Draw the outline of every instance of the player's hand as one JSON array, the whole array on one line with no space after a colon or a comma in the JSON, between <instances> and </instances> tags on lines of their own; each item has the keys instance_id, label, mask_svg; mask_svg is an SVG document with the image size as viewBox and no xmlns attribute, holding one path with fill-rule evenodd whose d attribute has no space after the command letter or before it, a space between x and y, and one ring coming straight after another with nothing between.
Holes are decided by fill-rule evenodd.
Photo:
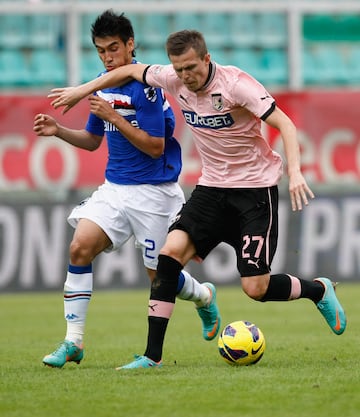
<instances>
[{"instance_id":1,"label":"player's hand","mask_svg":"<svg viewBox=\"0 0 360 417\"><path fill-rule=\"evenodd\" d=\"M312 191L307 184L303 176L300 172L298 172L289 176L289 190L292 209L294 211L298 211L302 210L303 206L309 205L309 198L313 199L315 197Z\"/></svg>"},{"instance_id":2,"label":"player's hand","mask_svg":"<svg viewBox=\"0 0 360 417\"><path fill-rule=\"evenodd\" d=\"M57 134L58 130L58 126L56 120L52 117L46 114L36 114L34 120L33 129L35 133L39 136L53 136Z\"/></svg>"},{"instance_id":3,"label":"player's hand","mask_svg":"<svg viewBox=\"0 0 360 417\"><path fill-rule=\"evenodd\" d=\"M103 120L110 121L111 116L114 116L114 110L111 104L103 99L95 95L93 95L88 97L88 98L90 105L90 112L97 116L98 117Z\"/></svg>"},{"instance_id":4,"label":"player's hand","mask_svg":"<svg viewBox=\"0 0 360 417\"><path fill-rule=\"evenodd\" d=\"M64 107L63 108L62 114L64 114L77 104L84 96L81 91L81 87L66 87L62 88L56 88L52 89L48 96L50 98L56 98L50 104L56 109L60 107Z\"/></svg>"}]
</instances>

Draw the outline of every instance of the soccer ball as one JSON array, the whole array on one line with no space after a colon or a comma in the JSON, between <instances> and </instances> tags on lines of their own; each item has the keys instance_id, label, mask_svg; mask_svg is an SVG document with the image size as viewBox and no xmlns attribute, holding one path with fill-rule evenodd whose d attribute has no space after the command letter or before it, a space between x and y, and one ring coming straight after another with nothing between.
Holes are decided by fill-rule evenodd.
<instances>
[{"instance_id":1,"label":"soccer ball","mask_svg":"<svg viewBox=\"0 0 360 417\"><path fill-rule=\"evenodd\" d=\"M263 356L265 349L265 339L261 330L253 323L246 321L235 321L226 326L221 333L218 339L218 349L221 356L228 364L244 366L257 363Z\"/></svg>"}]
</instances>

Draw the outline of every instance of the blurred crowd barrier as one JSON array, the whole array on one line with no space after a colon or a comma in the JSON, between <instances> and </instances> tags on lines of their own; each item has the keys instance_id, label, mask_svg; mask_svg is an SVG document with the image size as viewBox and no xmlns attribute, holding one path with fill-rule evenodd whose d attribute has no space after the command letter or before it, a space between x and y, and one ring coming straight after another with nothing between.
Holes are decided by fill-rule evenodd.
<instances>
[{"instance_id":1,"label":"blurred crowd barrier","mask_svg":"<svg viewBox=\"0 0 360 417\"><path fill-rule=\"evenodd\" d=\"M360 198L358 194L342 196L330 194L320 195L301 212L291 212L287 195L280 200L279 223L280 228L278 250L272 266L272 273L286 272L309 280L319 276L327 276L336 281L358 281L360 260ZM35 201L10 204L3 201L0 205L0 292L62 290L68 265L68 243L71 237L72 229L66 222L66 218L75 200L71 199L63 203ZM102 254L94 261L94 287L101 289L112 289L148 287L149 283L143 267L140 252L130 240L121 250L108 254ZM231 247L221 243L202 264L191 262L186 267L202 281L211 281L220 285L238 285L239 275L236 269L235 253Z\"/></svg>"}]
</instances>

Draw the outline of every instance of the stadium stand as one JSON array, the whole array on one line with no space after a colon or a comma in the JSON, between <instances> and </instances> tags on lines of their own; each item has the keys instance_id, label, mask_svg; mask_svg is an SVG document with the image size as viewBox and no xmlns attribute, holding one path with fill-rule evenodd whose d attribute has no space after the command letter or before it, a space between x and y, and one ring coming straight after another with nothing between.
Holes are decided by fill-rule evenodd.
<instances>
[{"instance_id":1,"label":"stadium stand","mask_svg":"<svg viewBox=\"0 0 360 417\"><path fill-rule=\"evenodd\" d=\"M97 54L95 53L93 49L89 49L83 51L80 57L80 72L81 82L86 82L92 79L104 69L102 63L99 58Z\"/></svg>"},{"instance_id":2,"label":"stadium stand","mask_svg":"<svg viewBox=\"0 0 360 417\"><path fill-rule=\"evenodd\" d=\"M312 15L304 15L303 20L303 38L304 42L303 57L303 73L305 85L335 85L344 86L358 83L359 78L358 71L360 67L360 57L356 52L360 43L360 16L355 14L354 15L344 14L314 14Z\"/></svg>"},{"instance_id":3,"label":"stadium stand","mask_svg":"<svg viewBox=\"0 0 360 417\"><path fill-rule=\"evenodd\" d=\"M228 26L229 26L228 20L228 15L225 13L212 14L208 13L203 15L200 22L200 28L207 34L206 39L209 44L213 48L228 48L230 39L229 38Z\"/></svg>"},{"instance_id":4,"label":"stadium stand","mask_svg":"<svg viewBox=\"0 0 360 417\"><path fill-rule=\"evenodd\" d=\"M193 13L181 12L175 14L171 16L171 32L179 31L185 29L199 29L201 26L201 18L199 13Z\"/></svg>"},{"instance_id":5,"label":"stadium stand","mask_svg":"<svg viewBox=\"0 0 360 417\"><path fill-rule=\"evenodd\" d=\"M327 14L313 14L311 15L304 15L303 22L303 33L304 39L310 41L333 42L360 42L360 15L356 14L337 14L333 15Z\"/></svg>"},{"instance_id":6,"label":"stadium stand","mask_svg":"<svg viewBox=\"0 0 360 417\"><path fill-rule=\"evenodd\" d=\"M6 87L26 87L30 85L32 80L32 74L28 60L28 58L25 53L20 50L15 50L8 49L1 51L0 68L1 75L0 80L0 86L5 88Z\"/></svg>"},{"instance_id":7,"label":"stadium stand","mask_svg":"<svg viewBox=\"0 0 360 417\"><path fill-rule=\"evenodd\" d=\"M244 13L236 13L230 14L228 21L229 32L230 42L230 46L234 48L241 47L255 47L257 43L257 32L256 15L253 13L246 12Z\"/></svg>"},{"instance_id":8,"label":"stadium stand","mask_svg":"<svg viewBox=\"0 0 360 417\"><path fill-rule=\"evenodd\" d=\"M287 43L287 23L286 16L281 13L268 13L264 14L259 14L257 17L257 24L258 32L257 41L262 47L266 48L270 48L285 47Z\"/></svg>"},{"instance_id":9,"label":"stadium stand","mask_svg":"<svg viewBox=\"0 0 360 417\"><path fill-rule=\"evenodd\" d=\"M28 16L19 14L5 14L0 16L0 47L5 49L26 47L28 44Z\"/></svg>"},{"instance_id":10,"label":"stadium stand","mask_svg":"<svg viewBox=\"0 0 360 417\"><path fill-rule=\"evenodd\" d=\"M35 48L55 48L57 45L61 36L62 27L61 26L61 18L57 16L53 15L34 15L29 15L28 26L28 37L27 42L30 47Z\"/></svg>"},{"instance_id":11,"label":"stadium stand","mask_svg":"<svg viewBox=\"0 0 360 417\"><path fill-rule=\"evenodd\" d=\"M148 48L155 49L159 47L163 47L164 43L164 34L168 34L170 31L168 15L163 15L152 13L147 13L139 16L139 28L141 28L136 34L139 44L143 46Z\"/></svg>"},{"instance_id":12,"label":"stadium stand","mask_svg":"<svg viewBox=\"0 0 360 417\"><path fill-rule=\"evenodd\" d=\"M140 48L136 50L136 59L140 62L147 64L149 63L168 64L169 62L167 55L165 51L164 46L158 46L160 47L150 49L148 48Z\"/></svg>"},{"instance_id":13,"label":"stadium stand","mask_svg":"<svg viewBox=\"0 0 360 417\"><path fill-rule=\"evenodd\" d=\"M360 45L358 44L349 49L349 83L352 84L359 84L360 82Z\"/></svg>"},{"instance_id":14,"label":"stadium stand","mask_svg":"<svg viewBox=\"0 0 360 417\"><path fill-rule=\"evenodd\" d=\"M168 33L187 28L199 29L204 33L213 59L221 63L237 65L257 77L265 84L275 88L287 88L290 82L289 65L289 43L288 16L286 11L263 12L258 10L249 10L241 11L237 10L233 12L227 11L219 13L208 12L196 13L187 11L162 13L127 13L134 25L139 61L151 63L169 63L163 46ZM66 44L72 40L67 38L65 14L25 14L19 13L0 13L0 66L2 73L1 87L45 86L67 82ZM347 12L337 13L307 13L302 15L301 38L302 84L306 86L320 85L325 86L347 85L360 82L360 14ZM90 35L90 28L98 12L81 12L78 30L80 45L80 81L88 80L99 72L101 65L94 50ZM36 63L36 59L42 59L41 63Z\"/></svg>"},{"instance_id":15,"label":"stadium stand","mask_svg":"<svg viewBox=\"0 0 360 417\"><path fill-rule=\"evenodd\" d=\"M55 50L43 49L34 49L31 56L30 65L32 72L32 83L39 86L42 85L48 86L50 85L61 86L66 84L66 72L65 55Z\"/></svg>"},{"instance_id":16,"label":"stadium stand","mask_svg":"<svg viewBox=\"0 0 360 417\"><path fill-rule=\"evenodd\" d=\"M288 62L288 56L286 50L282 48L276 48L274 49L267 49L263 52L261 62L261 66L264 70L266 74L264 82L271 85L287 85L289 77L288 71L289 67Z\"/></svg>"},{"instance_id":17,"label":"stadium stand","mask_svg":"<svg viewBox=\"0 0 360 417\"><path fill-rule=\"evenodd\" d=\"M265 82L267 75L263 68L261 64L261 55L260 51L249 48L244 48L240 49L232 49L229 53L229 64L234 65L238 67L247 72L256 78L261 82Z\"/></svg>"}]
</instances>

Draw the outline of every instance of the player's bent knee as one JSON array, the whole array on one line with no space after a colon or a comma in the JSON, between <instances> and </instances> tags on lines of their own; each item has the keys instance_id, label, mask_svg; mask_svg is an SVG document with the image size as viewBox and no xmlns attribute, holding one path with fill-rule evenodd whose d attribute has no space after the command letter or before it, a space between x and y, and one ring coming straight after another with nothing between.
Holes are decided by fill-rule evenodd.
<instances>
[{"instance_id":1,"label":"player's bent knee","mask_svg":"<svg viewBox=\"0 0 360 417\"><path fill-rule=\"evenodd\" d=\"M77 241L73 240L70 245L70 260L71 264L76 265L86 265L92 262L94 258L93 252L91 248L86 247L82 245Z\"/></svg>"},{"instance_id":2,"label":"player's bent knee","mask_svg":"<svg viewBox=\"0 0 360 417\"><path fill-rule=\"evenodd\" d=\"M251 298L256 301L261 301L264 295L265 294L259 291L255 288L250 288L252 289L244 289L244 292Z\"/></svg>"},{"instance_id":3,"label":"player's bent knee","mask_svg":"<svg viewBox=\"0 0 360 417\"><path fill-rule=\"evenodd\" d=\"M242 288L246 295L247 295L251 298L257 301L261 301L263 298L267 290L268 282L268 281L265 274L265 276L243 277L242 276L241 282Z\"/></svg>"}]
</instances>

